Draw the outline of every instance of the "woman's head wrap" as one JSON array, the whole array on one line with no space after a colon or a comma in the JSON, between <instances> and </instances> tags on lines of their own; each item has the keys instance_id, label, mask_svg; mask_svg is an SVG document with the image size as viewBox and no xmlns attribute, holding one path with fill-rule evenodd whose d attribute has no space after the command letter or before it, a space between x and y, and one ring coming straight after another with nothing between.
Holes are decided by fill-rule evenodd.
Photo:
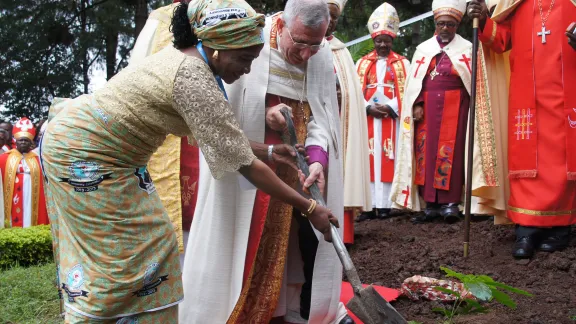
<instances>
[{"instance_id":1,"label":"woman's head wrap","mask_svg":"<svg viewBox=\"0 0 576 324\"><path fill-rule=\"evenodd\" d=\"M192 0L188 5L188 17L194 33L197 37L206 46L217 50L236 49L259 45L264 43L263 34L263 28L265 24L265 20L264 15L256 13L252 7L244 0Z\"/></svg>"}]
</instances>

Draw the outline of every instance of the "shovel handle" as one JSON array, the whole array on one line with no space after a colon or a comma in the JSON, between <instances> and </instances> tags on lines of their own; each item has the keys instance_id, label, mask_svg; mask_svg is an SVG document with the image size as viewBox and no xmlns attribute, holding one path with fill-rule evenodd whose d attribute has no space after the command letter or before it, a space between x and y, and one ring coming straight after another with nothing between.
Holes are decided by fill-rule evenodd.
<instances>
[{"instance_id":1,"label":"shovel handle","mask_svg":"<svg viewBox=\"0 0 576 324\"><path fill-rule=\"evenodd\" d=\"M331 223L331 229L332 243L343 266L346 275L355 293L358 294L362 288L361 282L354 265L336 227ZM297 139L294 125L290 115L287 109L282 109L281 111L286 121L290 144L295 147L297 143ZM309 187L311 197L320 205L324 207L328 207L321 192L317 184L315 183ZM297 166L307 178L310 174L308 165L304 157L296 149Z\"/></svg>"}]
</instances>

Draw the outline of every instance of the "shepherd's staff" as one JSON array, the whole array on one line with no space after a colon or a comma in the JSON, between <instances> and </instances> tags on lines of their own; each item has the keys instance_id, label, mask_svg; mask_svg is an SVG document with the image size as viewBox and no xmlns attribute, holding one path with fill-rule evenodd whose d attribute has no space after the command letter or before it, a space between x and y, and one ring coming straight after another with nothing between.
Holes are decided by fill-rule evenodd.
<instances>
[{"instance_id":1,"label":"shepherd's staff","mask_svg":"<svg viewBox=\"0 0 576 324\"><path fill-rule=\"evenodd\" d=\"M469 253L470 226L471 218L471 207L472 185L473 163L474 142L475 126L476 87L477 83L477 65L479 41L478 37L479 25L479 18L473 18L473 44L472 53L471 82L470 104L469 113L469 129L468 152L465 199L465 218L464 222L465 227L464 234L464 257L468 257Z\"/></svg>"}]
</instances>

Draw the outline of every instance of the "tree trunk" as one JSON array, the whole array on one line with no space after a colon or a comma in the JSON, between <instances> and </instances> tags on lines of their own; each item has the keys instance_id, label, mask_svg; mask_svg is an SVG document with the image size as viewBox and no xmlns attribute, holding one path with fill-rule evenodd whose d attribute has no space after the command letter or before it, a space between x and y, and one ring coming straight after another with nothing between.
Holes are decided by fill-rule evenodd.
<instances>
[{"instance_id":1,"label":"tree trunk","mask_svg":"<svg viewBox=\"0 0 576 324\"><path fill-rule=\"evenodd\" d=\"M87 94L89 90L89 85L90 81L89 76L89 56L87 42L87 15L85 9L88 3L88 0L81 0L81 6L80 10L81 10L80 16L81 24L81 33L80 42L82 58L82 72L84 89L84 93Z\"/></svg>"},{"instance_id":2,"label":"tree trunk","mask_svg":"<svg viewBox=\"0 0 576 324\"><path fill-rule=\"evenodd\" d=\"M420 44L421 27L422 21L418 21L418 22L413 23L412 28L412 45L416 46Z\"/></svg>"},{"instance_id":3,"label":"tree trunk","mask_svg":"<svg viewBox=\"0 0 576 324\"><path fill-rule=\"evenodd\" d=\"M105 60L106 58L106 66L107 80L113 77L116 73L116 57L118 45L118 39L119 37L117 29L111 28L106 32L106 39L105 43L106 47Z\"/></svg>"},{"instance_id":4,"label":"tree trunk","mask_svg":"<svg viewBox=\"0 0 576 324\"><path fill-rule=\"evenodd\" d=\"M148 1L146 0L137 0L136 4L135 19L135 28L134 39L137 39L146 22L148 15Z\"/></svg>"}]
</instances>

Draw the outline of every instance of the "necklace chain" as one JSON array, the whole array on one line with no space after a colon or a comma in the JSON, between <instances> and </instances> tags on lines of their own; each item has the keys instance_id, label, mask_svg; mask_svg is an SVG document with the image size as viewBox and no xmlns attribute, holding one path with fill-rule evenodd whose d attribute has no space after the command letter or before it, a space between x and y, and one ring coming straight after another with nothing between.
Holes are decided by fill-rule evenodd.
<instances>
[{"instance_id":1,"label":"necklace chain","mask_svg":"<svg viewBox=\"0 0 576 324\"><path fill-rule=\"evenodd\" d=\"M304 93L306 86L306 72L304 72L304 76L303 81L302 90L301 94L299 94L296 88L295 83L292 76L289 68L285 60L284 63L287 71L290 78L291 84L293 88L299 99L299 107L301 111L303 120L305 124L307 121L307 119L305 114L303 101L304 99Z\"/></svg>"},{"instance_id":2,"label":"necklace chain","mask_svg":"<svg viewBox=\"0 0 576 324\"><path fill-rule=\"evenodd\" d=\"M538 0L539 10L540 15L541 19L542 26L544 26L550 15L555 2L555 0L552 0L550 6L546 15L546 17L543 16L542 4L542 0Z\"/></svg>"},{"instance_id":3,"label":"necklace chain","mask_svg":"<svg viewBox=\"0 0 576 324\"><path fill-rule=\"evenodd\" d=\"M439 73L437 72L437 68L440 63L441 63L443 59L446 55L446 52L443 51L443 55L440 58L436 63L434 68L430 73L431 80L435 80L434 79Z\"/></svg>"}]
</instances>

